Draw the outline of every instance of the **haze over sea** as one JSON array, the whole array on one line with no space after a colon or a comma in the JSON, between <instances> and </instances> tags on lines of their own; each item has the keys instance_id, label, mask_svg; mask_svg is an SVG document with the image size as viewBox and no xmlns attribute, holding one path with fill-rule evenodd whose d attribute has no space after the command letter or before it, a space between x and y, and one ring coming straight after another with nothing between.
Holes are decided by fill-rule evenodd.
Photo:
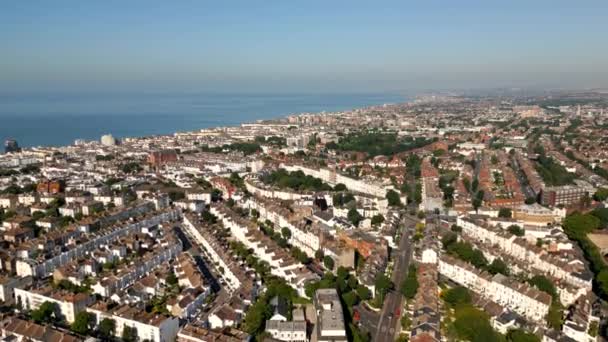
<instances>
[{"instance_id":1,"label":"haze over sea","mask_svg":"<svg viewBox=\"0 0 608 342\"><path fill-rule=\"evenodd\" d=\"M203 128L237 125L244 122L282 117L295 113L345 110L388 103L407 102L407 97L399 94L224 94L198 93L83 93L79 94L51 93L22 94L0 94L0 138L2 142L8 138L15 138L22 147L71 145L75 139L98 140L101 135L109 133L118 138L127 137L168 134L181 131L193 131Z\"/></svg>"}]
</instances>

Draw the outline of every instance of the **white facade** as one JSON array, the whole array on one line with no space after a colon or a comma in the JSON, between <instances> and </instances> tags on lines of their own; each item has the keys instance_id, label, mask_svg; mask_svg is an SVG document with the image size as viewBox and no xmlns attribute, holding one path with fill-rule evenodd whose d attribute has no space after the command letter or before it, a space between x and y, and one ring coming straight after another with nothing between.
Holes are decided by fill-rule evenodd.
<instances>
[{"instance_id":1,"label":"white facade","mask_svg":"<svg viewBox=\"0 0 608 342\"><path fill-rule=\"evenodd\" d=\"M306 342L309 340L307 338L306 321L266 321L266 332L270 334L273 338L281 341L292 342Z\"/></svg>"},{"instance_id":2,"label":"white facade","mask_svg":"<svg viewBox=\"0 0 608 342\"><path fill-rule=\"evenodd\" d=\"M49 302L57 304L59 312L65 319L69 323L74 322L76 315L80 312L85 310L86 306L90 304L92 300L88 295L82 294L66 296L66 298L58 299L38 293L18 288L14 288L15 302L25 310L32 310L37 309L45 302Z\"/></svg>"},{"instance_id":3,"label":"white facade","mask_svg":"<svg viewBox=\"0 0 608 342\"><path fill-rule=\"evenodd\" d=\"M212 259L214 263L219 264L219 267L222 267L224 271L220 275L227 283L229 292L234 291L240 287L241 283L237 276L232 272L230 267L226 263L226 262L217 252L214 247L191 221L186 214L183 218L183 226L188 234L194 238L201 247L205 250L207 255Z\"/></svg>"},{"instance_id":4,"label":"white facade","mask_svg":"<svg viewBox=\"0 0 608 342\"><path fill-rule=\"evenodd\" d=\"M121 272L111 277L111 281L106 280L106 279L99 281L91 287L94 293L98 294L104 297L109 297L116 292L122 290L131 285L141 278L149 274L149 272L164 262L176 257L182 250L181 244L176 243L172 243L162 247L155 251L156 253L150 257L143 259L129 267L126 272Z\"/></svg>"},{"instance_id":5,"label":"white facade","mask_svg":"<svg viewBox=\"0 0 608 342\"><path fill-rule=\"evenodd\" d=\"M31 259L18 259L16 262L16 275L23 276L44 277L50 275L58 267L62 266L75 259L84 257L94 250L103 245L106 245L120 238L141 230L142 228L154 226L164 222L172 221L180 217L181 213L177 209L163 212L139 221L127 223L120 227L112 227L87 241L78 244L66 251L56 255L52 258L40 261Z\"/></svg>"},{"instance_id":6,"label":"white facade","mask_svg":"<svg viewBox=\"0 0 608 342\"><path fill-rule=\"evenodd\" d=\"M290 172L297 171L302 171L304 174L319 178L333 186L340 183L344 184L348 189L355 192L359 192L382 198L386 196L387 191L391 189L392 187L379 184L371 180L363 180L355 179L341 175L334 170L326 169L322 169L318 170L298 165L291 165L281 164L281 167Z\"/></svg>"},{"instance_id":7,"label":"white facade","mask_svg":"<svg viewBox=\"0 0 608 342\"><path fill-rule=\"evenodd\" d=\"M483 225L462 217L458 217L457 221L457 225L462 227L462 233L471 238L480 242L493 246L498 249L503 253L517 259L539 273L543 273L562 280L574 286L582 287L590 291L592 286L591 279L582 278L578 273L574 273L565 268L566 265L544 251L537 251L537 248L526 241L501 229L494 229L491 227Z\"/></svg>"},{"instance_id":8,"label":"white facade","mask_svg":"<svg viewBox=\"0 0 608 342\"><path fill-rule=\"evenodd\" d=\"M32 283L32 277L26 277L20 278L8 277L6 278L0 278L0 301L1 301L7 304L12 304L15 298L14 293L15 288L20 287L24 287Z\"/></svg>"},{"instance_id":9,"label":"white facade","mask_svg":"<svg viewBox=\"0 0 608 342\"><path fill-rule=\"evenodd\" d=\"M496 302L500 305L505 306L530 320L539 322L544 320L549 311L551 301L551 297L547 294L522 283L518 283L509 279L502 275L498 274L493 277L488 273L476 270L473 266L447 256L442 256L439 260L438 269L440 274L484 297Z\"/></svg>"},{"instance_id":10,"label":"white facade","mask_svg":"<svg viewBox=\"0 0 608 342\"><path fill-rule=\"evenodd\" d=\"M319 234L313 231L307 231L300 229L291 223L287 218L268 208L262 203L253 199L247 202L247 204L250 209L255 209L259 212L261 220L269 220L277 227L287 227L291 232L291 236L288 242L292 245L298 248L304 252L310 257L314 257L316 251L321 248Z\"/></svg>"},{"instance_id":11,"label":"white facade","mask_svg":"<svg viewBox=\"0 0 608 342\"><path fill-rule=\"evenodd\" d=\"M121 337L125 327L136 328L138 339L141 341L147 340L153 342L171 342L175 341L179 327L179 318L169 317L154 318L153 321L141 322L135 319L124 317L110 313L100 311L93 308L87 308L87 312L94 314L96 323L99 324L103 319L108 318L114 320L116 327L114 336Z\"/></svg>"}]
</instances>

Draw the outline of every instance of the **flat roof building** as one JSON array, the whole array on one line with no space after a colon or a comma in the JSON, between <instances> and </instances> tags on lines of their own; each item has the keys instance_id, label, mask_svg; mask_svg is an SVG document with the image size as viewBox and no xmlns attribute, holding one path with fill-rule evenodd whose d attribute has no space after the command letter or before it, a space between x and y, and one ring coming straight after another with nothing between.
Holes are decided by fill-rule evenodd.
<instances>
[{"instance_id":1,"label":"flat roof building","mask_svg":"<svg viewBox=\"0 0 608 342\"><path fill-rule=\"evenodd\" d=\"M331 342L347 341L347 338L342 307L341 305L339 296L336 289L318 289L314 296L313 301L317 317L317 323L313 332L313 342L315 339L320 342L324 341Z\"/></svg>"}]
</instances>

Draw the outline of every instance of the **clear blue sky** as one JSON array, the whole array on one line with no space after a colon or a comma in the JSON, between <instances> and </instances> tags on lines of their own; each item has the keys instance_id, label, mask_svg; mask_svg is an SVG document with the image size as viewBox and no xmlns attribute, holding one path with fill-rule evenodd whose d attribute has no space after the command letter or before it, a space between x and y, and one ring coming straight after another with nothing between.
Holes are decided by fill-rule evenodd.
<instances>
[{"instance_id":1,"label":"clear blue sky","mask_svg":"<svg viewBox=\"0 0 608 342\"><path fill-rule=\"evenodd\" d=\"M608 87L608 1L549 1L539 0L517 1L370 1L185 1L3 1L0 6L0 91L128 89L160 89L234 91L381 91L500 86L543 87Z\"/></svg>"}]
</instances>

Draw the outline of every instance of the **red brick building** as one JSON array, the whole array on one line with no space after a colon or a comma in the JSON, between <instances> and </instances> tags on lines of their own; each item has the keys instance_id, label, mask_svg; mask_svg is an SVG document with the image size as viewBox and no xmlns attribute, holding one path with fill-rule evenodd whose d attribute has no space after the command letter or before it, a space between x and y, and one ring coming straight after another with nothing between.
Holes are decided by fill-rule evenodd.
<instances>
[{"instance_id":1,"label":"red brick building","mask_svg":"<svg viewBox=\"0 0 608 342\"><path fill-rule=\"evenodd\" d=\"M151 152L148 156L148 162L153 166L159 166L167 163L176 162L177 160L177 155L176 151L172 150L162 150L164 151L159 151Z\"/></svg>"},{"instance_id":2,"label":"red brick building","mask_svg":"<svg viewBox=\"0 0 608 342\"><path fill-rule=\"evenodd\" d=\"M43 181L37 184L37 193L56 194L62 192L64 189L64 185L62 181L58 181L54 180L56 181Z\"/></svg>"}]
</instances>

